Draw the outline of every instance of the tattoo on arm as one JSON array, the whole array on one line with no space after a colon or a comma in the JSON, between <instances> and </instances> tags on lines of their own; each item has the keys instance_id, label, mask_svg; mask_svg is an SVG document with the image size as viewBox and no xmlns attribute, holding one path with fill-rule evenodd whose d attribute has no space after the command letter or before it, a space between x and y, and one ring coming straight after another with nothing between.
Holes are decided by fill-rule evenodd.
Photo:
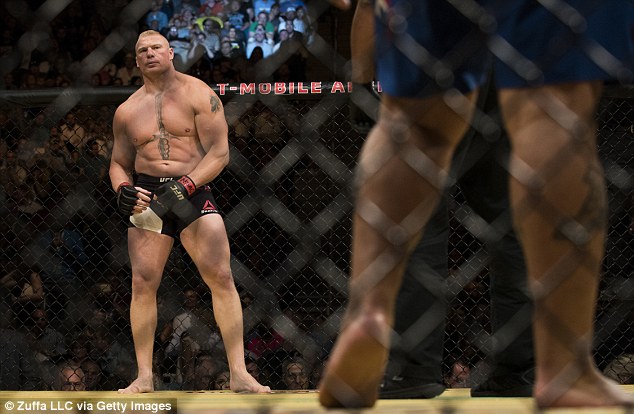
<instances>
[{"instance_id":1,"label":"tattoo on arm","mask_svg":"<svg viewBox=\"0 0 634 414\"><path fill-rule=\"evenodd\" d=\"M210 98L211 107L211 111L215 113L216 112L218 111L220 107L220 103L219 99L215 96L212 95Z\"/></svg>"},{"instance_id":2,"label":"tattoo on arm","mask_svg":"<svg viewBox=\"0 0 634 414\"><path fill-rule=\"evenodd\" d=\"M157 118L159 133L158 135L154 135L153 140L158 140L158 148L160 153L163 160L168 160L170 156L170 150L169 135L165 129L162 118L162 95L158 95L155 99L155 106Z\"/></svg>"}]
</instances>

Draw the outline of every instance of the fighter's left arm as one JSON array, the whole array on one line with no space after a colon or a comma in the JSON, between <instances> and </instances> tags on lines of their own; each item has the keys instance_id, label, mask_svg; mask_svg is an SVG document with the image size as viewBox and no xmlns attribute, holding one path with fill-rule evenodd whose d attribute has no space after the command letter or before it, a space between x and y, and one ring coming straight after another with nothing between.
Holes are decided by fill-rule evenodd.
<instances>
[{"instance_id":1,"label":"fighter's left arm","mask_svg":"<svg viewBox=\"0 0 634 414\"><path fill-rule=\"evenodd\" d=\"M198 186L205 184L216 178L228 163L229 159L228 127L224 112L224 108L222 103L216 93L205 84L203 88L197 88L192 97L192 102L195 113L195 124L201 147L205 153L204 157L198 165L188 175L191 180Z\"/></svg>"}]
</instances>

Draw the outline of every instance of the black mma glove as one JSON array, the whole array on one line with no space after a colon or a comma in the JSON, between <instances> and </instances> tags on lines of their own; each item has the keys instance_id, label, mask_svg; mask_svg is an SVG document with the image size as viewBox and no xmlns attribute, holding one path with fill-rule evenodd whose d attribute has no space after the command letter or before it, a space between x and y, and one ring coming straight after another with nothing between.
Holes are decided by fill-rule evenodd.
<instances>
[{"instance_id":1,"label":"black mma glove","mask_svg":"<svg viewBox=\"0 0 634 414\"><path fill-rule=\"evenodd\" d=\"M374 88L373 82L363 83L352 83L352 91L350 97L350 120L352 128L360 134L367 134L373 126L378 116L378 112L380 100L380 96Z\"/></svg>"},{"instance_id":2,"label":"black mma glove","mask_svg":"<svg viewBox=\"0 0 634 414\"><path fill-rule=\"evenodd\" d=\"M133 210L136 205L137 201L137 196L138 190L134 186L127 182L124 182L119 185L117 192L117 207L119 212L125 215L130 216L133 214Z\"/></svg>"},{"instance_id":3,"label":"black mma glove","mask_svg":"<svg viewBox=\"0 0 634 414\"><path fill-rule=\"evenodd\" d=\"M156 199L152 208L159 217L162 217L170 211L174 212L178 216L185 216L190 209L191 211L191 205L187 199L196 191L196 184L186 175L178 179L169 181L157 188L155 192Z\"/></svg>"}]
</instances>

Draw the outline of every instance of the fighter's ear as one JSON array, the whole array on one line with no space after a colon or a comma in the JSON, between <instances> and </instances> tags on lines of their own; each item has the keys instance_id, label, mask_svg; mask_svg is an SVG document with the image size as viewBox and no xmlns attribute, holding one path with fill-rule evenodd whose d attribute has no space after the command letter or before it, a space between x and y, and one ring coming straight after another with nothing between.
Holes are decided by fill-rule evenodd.
<instances>
[{"instance_id":1,"label":"fighter's ear","mask_svg":"<svg viewBox=\"0 0 634 414\"><path fill-rule=\"evenodd\" d=\"M174 50L171 46L169 49L169 60L172 61L173 61L174 55Z\"/></svg>"}]
</instances>

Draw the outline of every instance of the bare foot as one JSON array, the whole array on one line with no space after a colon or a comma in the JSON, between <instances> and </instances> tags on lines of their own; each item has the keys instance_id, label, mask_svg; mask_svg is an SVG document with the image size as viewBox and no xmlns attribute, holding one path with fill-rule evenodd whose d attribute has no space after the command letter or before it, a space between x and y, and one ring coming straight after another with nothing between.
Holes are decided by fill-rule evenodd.
<instances>
[{"instance_id":1,"label":"bare foot","mask_svg":"<svg viewBox=\"0 0 634 414\"><path fill-rule=\"evenodd\" d=\"M154 390L153 382L152 377L148 378L143 378L139 377L130 384L127 388L117 390L121 394L131 394L146 393L153 392Z\"/></svg>"},{"instance_id":2,"label":"bare foot","mask_svg":"<svg viewBox=\"0 0 634 414\"><path fill-rule=\"evenodd\" d=\"M319 388L319 401L324 407L331 408L339 407L354 408L372 407L378 398L378 393L388 355L390 329L381 313L373 316L365 315L345 326L339 337L327 364Z\"/></svg>"},{"instance_id":3,"label":"bare foot","mask_svg":"<svg viewBox=\"0 0 634 414\"><path fill-rule=\"evenodd\" d=\"M537 383L535 387L535 400L539 408L584 407L599 407L622 406L634 407L634 396L626 393L619 387L617 383L605 377L599 372L594 369L579 379L570 386L563 387L562 384L557 384L556 380L544 385Z\"/></svg>"},{"instance_id":4,"label":"bare foot","mask_svg":"<svg viewBox=\"0 0 634 414\"><path fill-rule=\"evenodd\" d=\"M271 391L270 387L259 384L246 370L243 374L232 374L230 381L230 387L232 391L239 393L270 393Z\"/></svg>"}]
</instances>

